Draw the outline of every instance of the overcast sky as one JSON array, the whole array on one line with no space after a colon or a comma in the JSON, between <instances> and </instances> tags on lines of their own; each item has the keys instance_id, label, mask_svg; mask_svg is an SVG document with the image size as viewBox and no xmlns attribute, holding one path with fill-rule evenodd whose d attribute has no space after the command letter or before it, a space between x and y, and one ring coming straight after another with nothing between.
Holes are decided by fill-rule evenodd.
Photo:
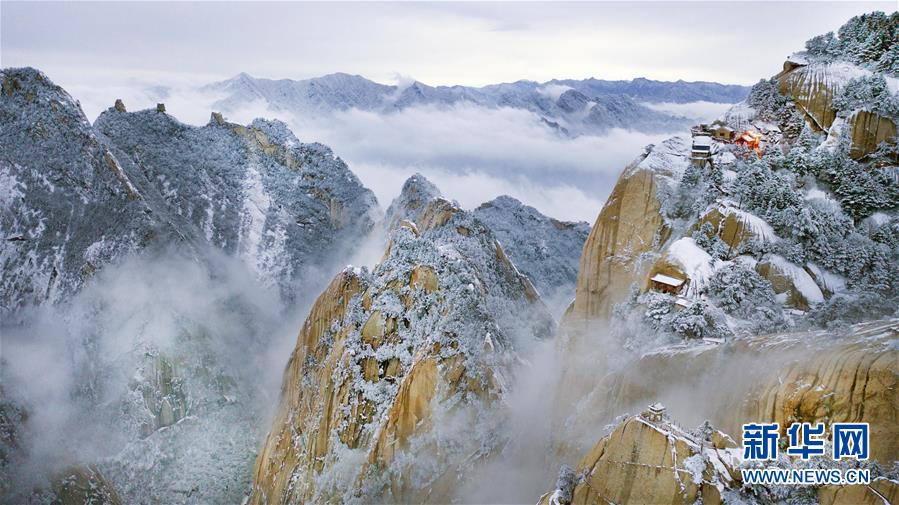
<instances>
[{"instance_id":1,"label":"overcast sky","mask_svg":"<svg viewBox=\"0 0 899 505\"><path fill-rule=\"evenodd\" d=\"M715 2L699 3L351 3L141 3L129 2L67 3L21 3L4 1L0 3L0 57L3 66L37 66L62 85L81 86L133 78L168 82L227 78L243 71L259 77L306 78L339 71L360 74L380 82L395 82L398 76L411 77L427 83L477 85L522 79L581 78L628 79L640 76L665 80L703 80L747 84L778 71L778 62L814 35L836 29L852 15L875 10L895 11L896 2L834 3Z\"/></svg>"}]
</instances>

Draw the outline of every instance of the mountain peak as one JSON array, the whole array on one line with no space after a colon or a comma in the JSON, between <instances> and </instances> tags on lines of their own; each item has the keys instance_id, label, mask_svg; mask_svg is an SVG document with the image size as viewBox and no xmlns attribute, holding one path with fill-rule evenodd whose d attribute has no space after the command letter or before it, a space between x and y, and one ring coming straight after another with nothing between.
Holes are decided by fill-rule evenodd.
<instances>
[{"instance_id":1,"label":"mountain peak","mask_svg":"<svg viewBox=\"0 0 899 505\"><path fill-rule=\"evenodd\" d=\"M406 180L399 195L390 205L385 216L385 225L388 230L395 228L401 221L406 220L417 224L426 208L431 201L441 197L442 195L438 187L432 183L420 173L415 173Z\"/></svg>"}]
</instances>

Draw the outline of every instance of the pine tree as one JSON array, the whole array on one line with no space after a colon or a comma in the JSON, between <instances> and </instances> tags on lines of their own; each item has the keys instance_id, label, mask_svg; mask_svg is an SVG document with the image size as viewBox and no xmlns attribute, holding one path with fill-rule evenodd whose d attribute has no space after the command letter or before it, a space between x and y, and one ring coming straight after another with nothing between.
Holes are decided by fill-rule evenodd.
<instances>
[{"instance_id":1,"label":"pine tree","mask_svg":"<svg viewBox=\"0 0 899 505\"><path fill-rule=\"evenodd\" d=\"M829 32L823 35L816 36L806 42L806 49L808 54L828 62L834 57L837 46L837 41L833 32Z\"/></svg>"},{"instance_id":2,"label":"pine tree","mask_svg":"<svg viewBox=\"0 0 899 505\"><path fill-rule=\"evenodd\" d=\"M884 52L882 37L882 33L877 31L871 31L861 45L858 53L856 62L863 65L867 64L876 63Z\"/></svg>"}]
</instances>

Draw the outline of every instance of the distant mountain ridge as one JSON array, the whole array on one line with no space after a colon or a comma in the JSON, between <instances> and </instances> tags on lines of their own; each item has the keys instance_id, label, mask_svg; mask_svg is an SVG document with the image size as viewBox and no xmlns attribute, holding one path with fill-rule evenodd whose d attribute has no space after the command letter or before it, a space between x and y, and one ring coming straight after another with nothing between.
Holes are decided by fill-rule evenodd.
<instances>
[{"instance_id":1,"label":"distant mountain ridge","mask_svg":"<svg viewBox=\"0 0 899 505\"><path fill-rule=\"evenodd\" d=\"M533 112L548 122L559 123L560 130L574 135L585 133L600 133L613 127L645 131L669 131L690 125L686 118L651 109L639 102L667 102L686 103L699 101L734 103L747 97L749 87L706 82L664 82L641 78L628 81L608 81L591 78L583 80L555 80L542 83L523 80L480 87L456 86L431 86L417 81L405 86L379 84L358 75L338 73L302 80L256 78L242 72L233 78L205 86L203 90L225 94L213 106L225 112L232 111L243 105L261 100L274 110L291 112L300 115L313 115L352 109L382 113L396 112L415 106L447 106L466 104L491 108L506 107Z\"/></svg>"}]
</instances>

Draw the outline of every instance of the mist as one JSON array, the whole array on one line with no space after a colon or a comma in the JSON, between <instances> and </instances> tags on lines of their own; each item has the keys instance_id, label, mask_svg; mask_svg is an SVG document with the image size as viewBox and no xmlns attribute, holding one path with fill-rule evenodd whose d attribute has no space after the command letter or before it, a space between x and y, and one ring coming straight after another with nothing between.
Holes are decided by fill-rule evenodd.
<instances>
[{"instance_id":1,"label":"mist","mask_svg":"<svg viewBox=\"0 0 899 505\"><path fill-rule=\"evenodd\" d=\"M675 103L663 102L657 103L643 102L642 105L655 110L672 114L686 117L694 120L698 123L709 123L723 115L734 104L699 101L698 102L682 103Z\"/></svg>"},{"instance_id":2,"label":"mist","mask_svg":"<svg viewBox=\"0 0 899 505\"><path fill-rule=\"evenodd\" d=\"M32 308L0 327L3 336L2 377L4 400L24 410L28 420L15 438L9 469L14 493L27 493L32 487L47 487L47 480L67 466L97 464L127 502L149 489L175 493L197 487L207 500L238 502L249 482L250 469L278 398L283 370L294 347L297 332L312 300L323 286L310 284L296 303L288 306L279 297L277 289L262 286L244 263L211 250L204 253L202 262L175 251L129 258L105 268L64 306ZM149 392L163 390L164 399L184 408L173 424L158 425L159 401ZM148 483L149 473L141 470L141 461L148 459L167 466L168 472L152 472L172 481ZM171 385L165 378L171 368ZM154 500L171 501L158 495Z\"/></svg>"},{"instance_id":3,"label":"mist","mask_svg":"<svg viewBox=\"0 0 899 505\"><path fill-rule=\"evenodd\" d=\"M319 142L329 146L376 195L381 205L386 208L399 193L405 179L416 172L424 175L440 187L445 196L470 209L501 195L510 195L552 217L563 220L593 222L622 169L642 152L646 145L660 142L676 132L645 133L631 130L614 129L602 135L564 136L542 123L539 116L526 110L507 108L488 108L466 103L418 106L388 113L354 110L300 114L274 109L259 99L224 112L229 121L246 124L259 116L286 121L301 142ZM171 77L161 76L157 82L140 77L102 87L71 86L67 88L80 103L87 116L93 118L111 106L116 98L122 98L129 111L154 107L159 102L165 103L167 112L186 124L205 125L222 94L201 89L204 75ZM677 104L678 113L688 115L692 104ZM722 104L700 104L700 110ZM546 92L558 93L565 90L553 87Z\"/></svg>"}]
</instances>

